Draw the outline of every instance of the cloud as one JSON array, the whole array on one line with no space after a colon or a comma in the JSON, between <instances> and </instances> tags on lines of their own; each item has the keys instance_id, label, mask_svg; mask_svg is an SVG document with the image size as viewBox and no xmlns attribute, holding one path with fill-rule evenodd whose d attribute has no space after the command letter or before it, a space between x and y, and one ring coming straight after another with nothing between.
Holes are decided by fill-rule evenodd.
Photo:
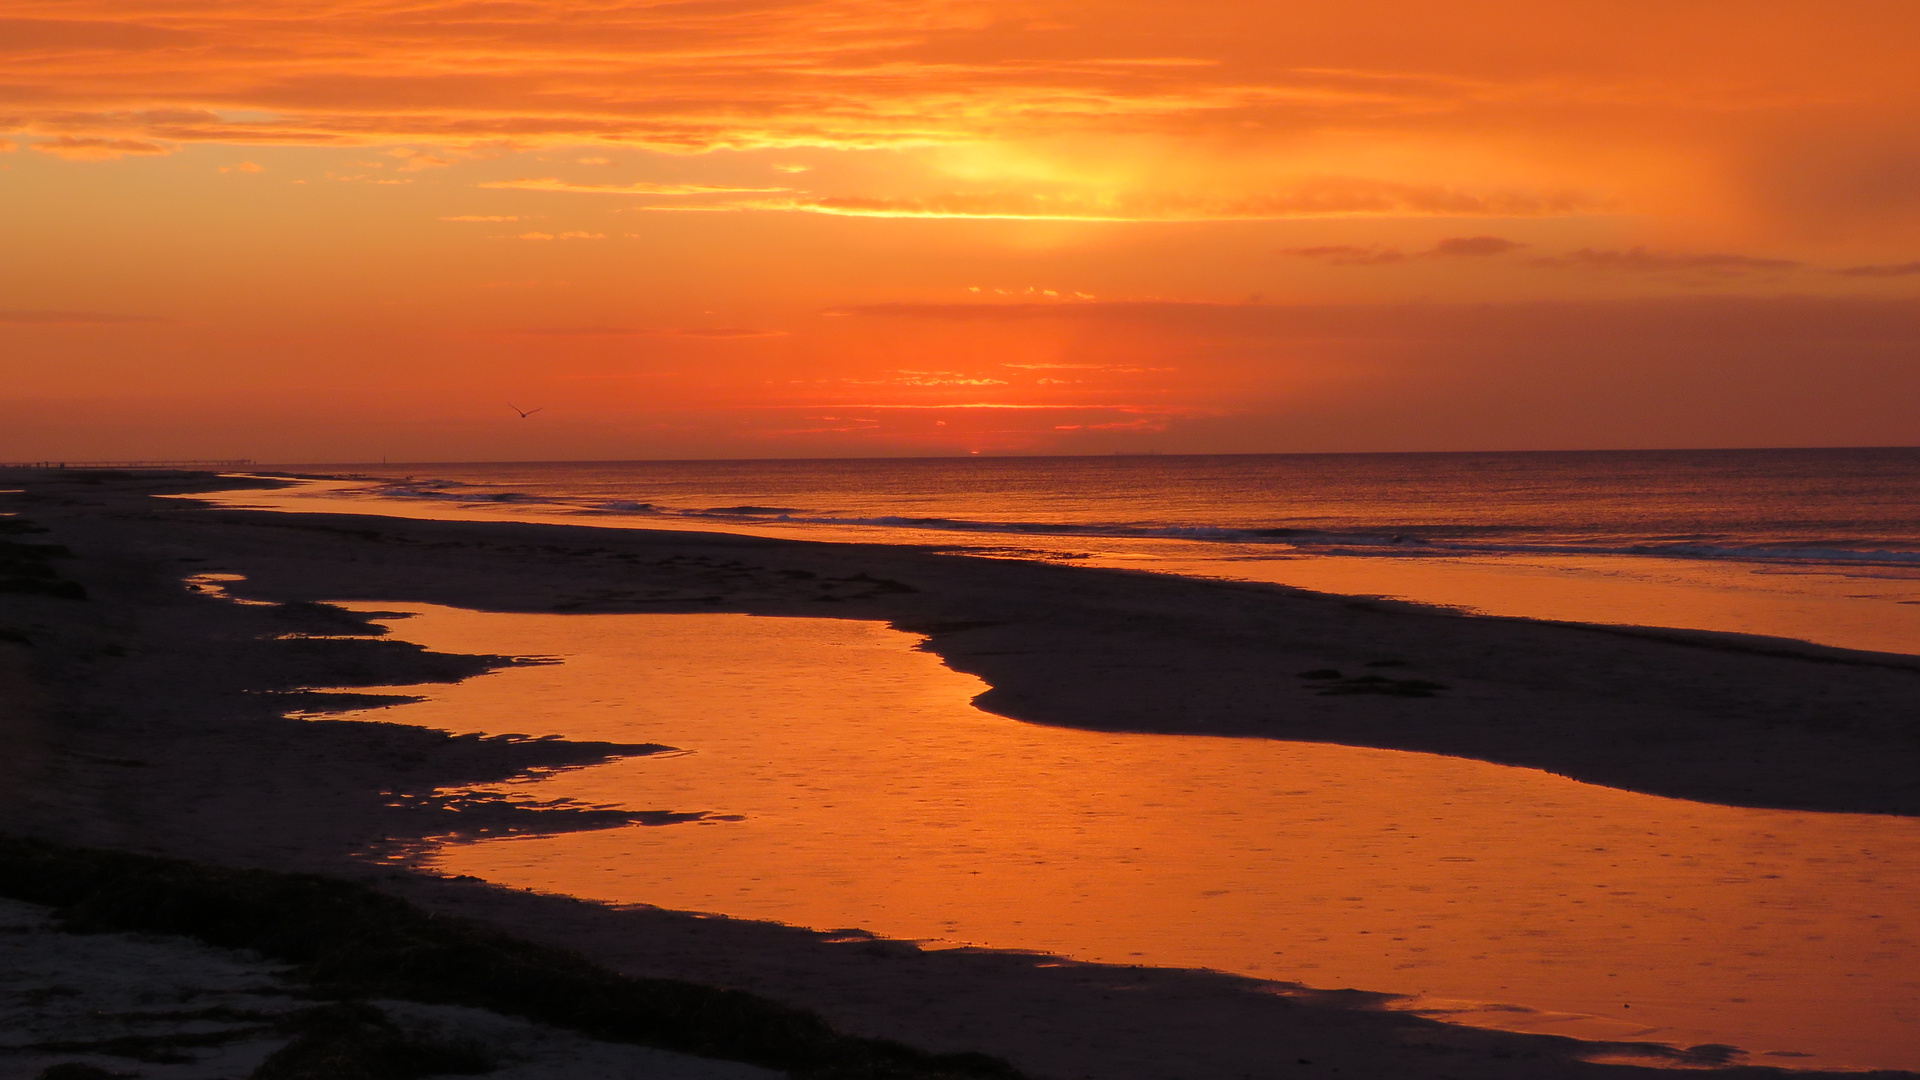
<instances>
[{"instance_id":1,"label":"cloud","mask_svg":"<svg viewBox=\"0 0 1920 1080\"><path fill-rule=\"evenodd\" d=\"M1057 432L1092 431L1115 432L1155 433L1166 431L1170 425L1168 420L1160 419L1138 419L1138 420L1093 424L1055 425L1053 430Z\"/></svg>"},{"instance_id":2,"label":"cloud","mask_svg":"<svg viewBox=\"0 0 1920 1080\"><path fill-rule=\"evenodd\" d=\"M174 153L176 148L131 138L109 138L61 136L32 143L32 149L67 160L84 161L114 160L127 155L145 155L162 156Z\"/></svg>"},{"instance_id":3,"label":"cloud","mask_svg":"<svg viewBox=\"0 0 1920 1080\"><path fill-rule=\"evenodd\" d=\"M1529 246L1522 243L1495 236L1473 236L1441 239L1427 254L1438 257L1484 257L1500 255Z\"/></svg>"},{"instance_id":4,"label":"cloud","mask_svg":"<svg viewBox=\"0 0 1920 1080\"><path fill-rule=\"evenodd\" d=\"M967 375L961 372L901 370L895 373L899 378L877 381L891 384L922 387L943 386L1008 386L1007 380Z\"/></svg>"},{"instance_id":5,"label":"cloud","mask_svg":"<svg viewBox=\"0 0 1920 1080\"><path fill-rule=\"evenodd\" d=\"M1409 257L1397 250L1345 245L1324 245L1320 246L1281 249L1278 254L1296 257L1322 259L1334 265L1374 265L1403 262Z\"/></svg>"},{"instance_id":6,"label":"cloud","mask_svg":"<svg viewBox=\"0 0 1920 1080\"><path fill-rule=\"evenodd\" d=\"M1839 269L1834 272L1843 276L1877 278L1888 278L1920 275L1920 261L1901 264L1888 264L1856 266Z\"/></svg>"},{"instance_id":7,"label":"cloud","mask_svg":"<svg viewBox=\"0 0 1920 1080\"><path fill-rule=\"evenodd\" d=\"M1580 249L1567 255L1535 259L1533 265L1556 268L1587 268L1639 273L1662 273L1700 271L1729 276L1754 272L1791 270L1801 266L1800 261L1725 253L1690 254L1653 251L1637 246L1627 250Z\"/></svg>"},{"instance_id":8,"label":"cloud","mask_svg":"<svg viewBox=\"0 0 1920 1080\"><path fill-rule=\"evenodd\" d=\"M125 53L161 49L190 47L204 42L204 35L135 21L109 18L61 19L0 18L0 53L25 54L40 52L70 52L78 50ZM84 4L72 4L67 7L76 15L111 15L103 10L88 12Z\"/></svg>"},{"instance_id":9,"label":"cloud","mask_svg":"<svg viewBox=\"0 0 1920 1080\"><path fill-rule=\"evenodd\" d=\"M1840 297L1715 295L1619 299L1461 303L1247 304L1165 301L1107 301L1077 304L995 303L885 303L849 306L827 312L849 318L1016 324L1044 321L1152 329L1173 334L1272 340L1500 340L1583 341L1616 340L1743 342L1822 341L1920 343L1920 298L1882 299Z\"/></svg>"},{"instance_id":10,"label":"cloud","mask_svg":"<svg viewBox=\"0 0 1920 1080\"><path fill-rule=\"evenodd\" d=\"M1420 258L1483 257L1495 256L1526 247L1526 244L1493 236L1473 236L1441 239L1430 249L1409 255L1399 250L1374 246L1330 245L1281 249L1278 253L1282 255L1325 260L1333 265L1379 265L1399 263Z\"/></svg>"},{"instance_id":11,"label":"cloud","mask_svg":"<svg viewBox=\"0 0 1920 1080\"><path fill-rule=\"evenodd\" d=\"M797 195L782 210L867 216L1182 221L1353 215L1491 217L1631 212L1735 226L1721 235L1818 238L1842 227L1884 236L1888 220L1920 236L1920 163L1912 120L1920 111L1906 34L1891 32L1898 3L1768 5L1734 32L1689 5L1585 5L1563 19L1532 0L1482 0L1469 20L1440 0L1365 0L1309 8L1294 4L991 3L980 0L739 0L693 4L600 0L584 4L330 0L322 17L295 17L285 4L194 0L22 0L0 22L2 129L9 135L129 144L216 143L234 146L417 147L405 168L427 168L472 147L562 148L561 161L639 149L682 155L721 150L766 151L776 163L817 149L976 157L944 173L936 163L903 183L894 165L856 172L858 185ZM1303 172L1350 179L1325 184L1296 176L1268 189L1261 180Z\"/></svg>"},{"instance_id":12,"label":"cloud","mask_svg":"<svg viewBox=\"0 0 1920 1080\"><path fill-rule=\"evenodd\" d=\"M276 7L177 0L130 9L112 0L62 0L59 19L4 19L0 50L15 53L8 79L49 115L104 108L103 102L182 110L215 100L271 118L238 125L207 118L201 135L324 144L512 138L541 143L616 142L676 151L783 146L878 147L976 139L990 133L1193 124L1211 114L1225 130L1259 117L1306 110L1344 119L1420 111L1427 95L1459 93L1439 82L1360 80L1297 69L1294 56L1249 72L1215 58L1169 54L1160 16L1141 26L1105 26L1081 43L1062 36L1073 19L1046 29L1020 10L936 0L760 0L731 4L599 3L556 19L547 5L467 4L396 5L385 0L337 0L322 19L292 19Z\"/></svg>"},{"instance_id":13,"label":"cloud","mask_svg":"<svg viewBox=\"0 0 1920 1080\"><path fill-rule=\"evenodd\" d=\"M383 155L401 159L400 171L421 171L426 169L447 167L456 163L457 158L450 155L422 150L412 147L396 147L381 151Z\"/></svg>"},{"instance_id":14,"label":"cloud","mask_svg":"<svg viewBox=\"0 0 1920 1080\"><path fill-rule=\"evenodd\" d=\"M103 313L47 310L0 310L0 324L29 325L104 325L167 322L158 316L124 315Z\"/></svg>"},{"instance_id":15,"label":"cloud","mask_svg":"<svg viewBox=\"0 0 1920 1080\"><path fill-rule=\"evenodd\" d=\"M696 184L665 184L642 182L627 184L599 184L570 182L557 178L539 178L484 182L475 186L492 189L513 189L568 193L613 195L692 196L777 193L792 190L780 187L764 188L715 186Z\"/></svg>"},{"instance_id":16,"label":"cloud","mask_svg":"<svg viewBox=\"0 0 1920 1080\"><path fill-rule=\"evenodd\" d=\"M515 235L515 239L531 241L578 240L606 240L605 234L594 233L583 231L566 231L557 234L539 231L531 231L526 233Z\"/></svg>"},{"instance_id":17,"label":"cloud","mask_svg":"<svg viewBox=\"0 0 1920 1080\"><path fill-rule=\"evenodd\" d=\"M789 330L728 327L654 328L636 327L533 327L506 331L512 334L554 336L635 336L713 339L744 339L788 336Z\"/></svg>"},{"instance_id":18,"label":"cloud","mask_svg":"<svg viewBox=\"0 0 1920 1080\"><path fill-rule=\"evenodd\" d=\"M1175 415L1195 411L1188 409L1095 403L1043 403L974 401L969 402L913 403L840 403L832 406L839 410L912 411L986 410L991 411L1098 411L1128 413L1151 413L1159 415ZM753 407L767 411L816 410L821 406L810 405L770 405Z\"/></svg>"},{"instance_id":19,"label":"cloud","mask_svg":"<svg viewBox=\"0 0 1920 1080\"><path fill-rule=\"evenodd\" d=\"M15 141L10 139L0 138L0 153L8 153L17 151L20 145Z\"/></svg>"},{"instance_id":20,"label":"cloud","mask_svg":"<svg viewBox=\"0 0 1920 1080\"><path fill-rule=\"evenodd\" d=\"M1266 220L1331 217L1551 217L1599 210L1601 201L1573 192L1473 191L1439 185L1411 184L1361 177L1326 177L1303 178L1267 192L1241 195L1201 193L1117 192L1095 190L954 192L916 197L812 196L741 202L738 209L781 210L859 217L1024 219L1029 220L1157 221Z\"/></svg>"},{"instance_id":21,"label":"cloud","mask_svg":"<svg viewBox=\"0 0 1920 1080\"><path fill-rule=\"evenodd\" d=\"M1100 219L1105 195L1173 204L1121 206L1121 220L1201 220L1347 214L1523 216L1632 210L1793 215L1911 213L1920 203L1911 127L1919 96L1885 4L1773 4L1734 33L1686 5L1636 5L1629 16L1589 0L1571 36L1529 0L1484 0L1466 20L1438 0L1356 0L1348 5L1044 3L1041 7L976 0L751 0L690 4L606 0L578 5L330 0L321 18L293 18L287 6L202 0L27 0L0 21L8 131L43 136L240 145L418 146L427 156L487 143L596 152L642 148L670 153L1007 147L1059 158L1038 171L1070 187L1081 205L952 212L938 186L884 183L830 196L893 200L881 205L799 200L792 208L821 213ZM1396 186L1372 194L1258 190L1277 169L1306 169ZM1092 144L1126 145L1118 161L1074 174L1074 158Z\"/></svg>"},{"instance_id":22,"label":"cloud","mask_svg":"<svg viewBox=\"0 0 1920 1080\"><path fill-rule=\"evenodd\" d=\"M256 174L264 171L263 167L252 161L244 161L236 165L219 167L218 172L224 174L234 172Z\"/></svg>"},{"instance_id":23,"label":"cloud","mask_svg":"<svg viewBox=\"0 0 1920 1080\"><path fill-rule=\"evenodd\" d=\"M454 215L450 216L441 216L438 220L454 222L488 222L492 223L511 222L521 220L520 216L512 215Z\"/></svg>"}]
</instances>

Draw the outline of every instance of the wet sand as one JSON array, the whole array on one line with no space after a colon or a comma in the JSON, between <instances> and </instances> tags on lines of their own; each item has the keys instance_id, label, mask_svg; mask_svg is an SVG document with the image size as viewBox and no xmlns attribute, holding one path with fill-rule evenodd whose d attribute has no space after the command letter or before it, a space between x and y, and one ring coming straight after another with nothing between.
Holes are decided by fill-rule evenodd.
<instances>
[{"instance_id":1,"label":"wet sand","mask_svg":"<svg viewBox=\"0 0 1920 1080\"><path fill-rule=\"evenodd\" d=\"M604 811L451 801L435 791L652 751L652 746L455 737L396 724L285 718L368 703L312 688L450 681L510 662L508 658L435 655L379 638L284 637L341 631L320 600L422 603L521 612L716 611L877 619L926 634L943 661L992 685L979 704L1017 720L1101 730L1255 736L1443 753L1539 768L1627 790L1738 806L1901 814L1920 812L1919 661L1768 640L1484 619L1257 585L1205 582L858 545L824 545L685 533L208 511L146 498L168 481L66 481L0 497L76 553L58 571L90 592L85 602L37 594L0 594L0 625L32 643L0 643L31 668L55 736L8 815L12 831L244 864L369 877L422 902L479 915L536 939L574 945L623 970L743 987L816 1009L844 1028L942 1050L987 1050L1038 1076L1223 1077L1332 1068L1370 1076L1628 1075L1638 1069L1578 1062L1588 1048L1561 1039L1474 1031L1368 1007L1378 999L1209 973L1065 964L1014 954L921 951L901 944L659 910L615 908L428 877L407 869L428 836L604 827ZM270 605L238 606L182 584L188 574L242 574L233 594ZM9 716L8 743L31 736Z\"/></svg>"}]
</instances>

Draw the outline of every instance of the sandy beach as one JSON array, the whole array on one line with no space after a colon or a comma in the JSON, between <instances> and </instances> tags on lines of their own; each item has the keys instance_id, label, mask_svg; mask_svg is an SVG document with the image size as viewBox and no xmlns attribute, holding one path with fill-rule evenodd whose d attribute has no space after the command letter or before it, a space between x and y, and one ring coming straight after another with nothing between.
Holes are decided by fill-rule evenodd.
<instances>
[{"instance_id":1,"label":"sandy beach","mask_svg":"<svg viewBox=\"0 0 1920 1080\"><path fill-rule=\"evenodd\" d=\"M924 951L908 943L647 907L616 907L420 873L414 862L430 839L667 823L642 813L435 794L549 769L654 753L658 745L443 733L398 723L312 718L398 699L351 689L443 684L539 658L432 653L332 603L434 604L480 611L554 614L715 612L873 620L922 635L945 665L986 681L980 707L1028 723L1104 731L1243 736L1435 753L1542 770L1627 791L1741 807L1911 816L1920 812L1920 659L1731 635L1497 619L1278 587L973 557L901 547L573 526L311 515L220 509L154 496L207 490L224 482L158 475L90 477L22 473L1 481L0 508L47 530L5 539L67 549L20 552L19 590L0 593L0 799L10 835L343 879L590 957L621 974L739 989L817 1013L837 1030L943 1053L984 1052L1035 1078L1222 1079L1247 1076L1512 1077L1640 1075L1659 1065L1718 1066L1737 1076L1775 1071L1724 1049L1612 1048L1636 1063L1594 1064L1592 1043L1459 1027L1384 1008L1375 987L1306 987L1204 971L1106 966L989 950Z\"/></svg>"}]
</instances>

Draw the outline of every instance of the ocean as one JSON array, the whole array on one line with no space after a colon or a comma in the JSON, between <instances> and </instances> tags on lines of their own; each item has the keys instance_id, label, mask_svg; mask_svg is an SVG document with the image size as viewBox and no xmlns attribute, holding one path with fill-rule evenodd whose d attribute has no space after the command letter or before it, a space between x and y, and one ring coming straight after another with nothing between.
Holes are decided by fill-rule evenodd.
<instances>
[{"instance_id":1,"label":"ocean","mask_svg":"<svg viewBox=\"0 0 1920 1080\"><path fill-rule=\"evenodd\" d=\"M513 518L932 546L1003 557L1034 558L1288 584L1334 592L1397 597L1489 614L1761 634L1850 648L1909 653L1920 651L1920 448L1850 449L603 462L303 466L338 477L276 498L249 493L234 502L425 516Z\"/></svg>"}]
</instances>

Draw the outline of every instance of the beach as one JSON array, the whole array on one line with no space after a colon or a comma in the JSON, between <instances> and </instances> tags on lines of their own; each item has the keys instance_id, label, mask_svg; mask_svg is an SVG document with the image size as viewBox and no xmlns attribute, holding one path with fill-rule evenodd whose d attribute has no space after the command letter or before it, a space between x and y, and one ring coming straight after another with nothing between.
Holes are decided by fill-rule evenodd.
<instances>
[{"instance_id":1,"label":"beach","mask_svg":"<svg viewBox=\"0 0 1920 1080\"><path fill-rule=\"evenodd\" d=\"M666 749L654 743L546 738L535 722L520 734L455 734L353 713L490 672L534 665L539 657L430 651L408 642L405 622L379 619L380 604L546 615L696 614L869 621L920 636L945 667L983 681L980 708L1028 724L1087 731L1290 741L1441 755L1537 770L1622 791L1738 808L1907 817L1920 813L1920 658L1733 634L1476 617L1431 607L1288 588L956 554L900 544L823 543L725 533L235 510L155 497L232 487L235 481L155 474L96 477L22 473L1 483L0 507L48 531L12 538L67 548L41 561L86 599L50 588L0 596L9 832L73 844L347 879L546 944L577 950L620 973L735 988L817 1012L837 1029L936 1051L988 1053L1035 1077L1151 1078L1342 1074L1387 1077L1627 1076L1661 1065L1773 1067L1727 1048L1609 1047L1554 1036L1481 1030L1384 1008L1380 987L1304 985L1201 970L1088 963L993 948L929 950L840 927L807 928L509 888L427 872L424 857L446 836L552 835L630 825L667 827L704 807L541 806L459 792L539 772L643 758Z\"/></svg>"}]
</instances>

